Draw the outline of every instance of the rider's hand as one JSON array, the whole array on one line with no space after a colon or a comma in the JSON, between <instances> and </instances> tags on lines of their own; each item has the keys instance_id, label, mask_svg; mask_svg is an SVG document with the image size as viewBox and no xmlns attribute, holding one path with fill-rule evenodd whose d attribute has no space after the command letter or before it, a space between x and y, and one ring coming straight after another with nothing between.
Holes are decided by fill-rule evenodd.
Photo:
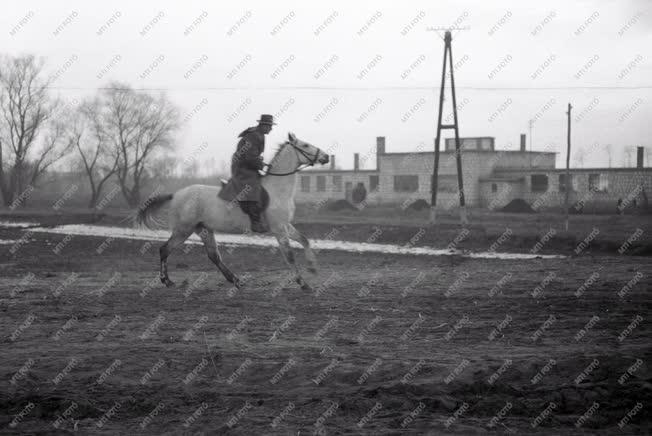
<instances>
[{"instance_id":1,"label":"rider's hand","mask_svg":"<svg viewBox=\"0 0 652 436\"><path fill-rule=\"evenodd\" d=\"M268 172L271 165L268 164L261 161L261 168L259 168L259 174L264 175Z\"/></svg>"}]
</instances>

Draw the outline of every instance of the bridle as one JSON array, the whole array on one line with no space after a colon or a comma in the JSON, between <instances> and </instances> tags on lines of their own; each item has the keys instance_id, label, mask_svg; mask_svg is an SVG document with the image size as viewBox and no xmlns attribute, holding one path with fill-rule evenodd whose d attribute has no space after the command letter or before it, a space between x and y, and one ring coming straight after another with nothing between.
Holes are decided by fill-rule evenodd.
<instances>
[{"instance_id":1,"label":"bridle","mask_svg":"<svg viewBox=\"0 0 652 436\"><path fill-rule=\"evenodd\" d=\"M319 150L312 156L288 140L286 143L292 146L296 154L298 159L300 160L300 155L304 156L308 161L309 163L305 164L305 163L300 164L296 169L290 172L284 173L274 173L267 171L264 175L279 176L285 176L295 174L300 171L308 167L308 166L312 166L316 163L319 156ZM269 168L272 168L272 164L268 164Z\"/></svg>"}]
</instances>

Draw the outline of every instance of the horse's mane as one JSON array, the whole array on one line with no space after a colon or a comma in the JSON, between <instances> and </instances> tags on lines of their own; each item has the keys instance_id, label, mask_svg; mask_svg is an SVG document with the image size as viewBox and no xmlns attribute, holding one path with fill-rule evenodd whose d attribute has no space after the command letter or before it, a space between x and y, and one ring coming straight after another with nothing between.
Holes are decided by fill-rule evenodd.
<instances>
[{"instance_id":1,"label":"horse's mane","mask_svg":"<svg viewBox=\"0 0 652 436\"><path fill-rule=\"evenodd\" d=\"M288 141L286 141L278 144L278 146L275 150L275 151L274 155L270 161L270 164L273 163L282 150L283 150L284 146L288 144Z\"/></svg>"}]
</instances>

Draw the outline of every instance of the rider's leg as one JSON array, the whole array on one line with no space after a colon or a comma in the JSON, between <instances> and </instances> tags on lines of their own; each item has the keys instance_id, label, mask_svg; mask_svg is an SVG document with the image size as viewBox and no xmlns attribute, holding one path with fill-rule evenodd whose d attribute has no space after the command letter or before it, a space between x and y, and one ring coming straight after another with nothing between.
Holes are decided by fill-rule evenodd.
<instances>
[{"instance_id":1,"label":"rider's leg","mask_svg":"<svg viewBox=\"0 0 652 436\"><path fill-rule=\"evenodd\" d=\"M266 226L264 219L262 215L263 212L259 203L255 201L245 201L247 202L242 202L244 207L243 208L250 218L251 222L251 231L259 233L265 233L269 231L268 226Z\"/></svg>"}]
</instances>

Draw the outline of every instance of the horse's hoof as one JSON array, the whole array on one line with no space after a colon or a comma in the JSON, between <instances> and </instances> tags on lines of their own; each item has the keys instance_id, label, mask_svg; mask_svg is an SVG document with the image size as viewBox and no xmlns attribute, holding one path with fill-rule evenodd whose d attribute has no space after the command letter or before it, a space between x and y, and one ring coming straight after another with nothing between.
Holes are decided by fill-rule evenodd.
<instances>
[{"instance_id":1,"label":"horse's hoof","mask_svg":"<svg viewBox=\"0 0 652 436\"><path fill-rule=\"evenodd\" d=\"M162 281L165 286L169 288L175 286L175 283L171 280L168 278L164 278Z\"/></svg>"},{"instance_id":2,"label":"horse's hoof","mask_svg":"<svg viewBox=\"0 0 652 436\"><path fill-rule=\"evenodd\" d=\"M235 287L236 289L241 290L242 286L242 281L237 277L233 277L232 283Z\"/></svg>"},{"instance_id":3,"label":"horse's hoof","mask_svg":"<svg viewBox=\"0 0 652 436\"><path fill-rule=\"evenodd\" d=\"M316 267L314 266L309 266L307 269L309 272L316 275L318 272Z\"/></svg>"},{"instance_id":4,"label":"horse's hoof","mask_svg":"<svg viewBox=\"0 0 652 436\"><path fill-rule=\"evenodd\" d=\"M301 284L301 289L304 291L312 291L312 287L308 284L304 282L304 283Z\"/></svg>"}]
</instances>

